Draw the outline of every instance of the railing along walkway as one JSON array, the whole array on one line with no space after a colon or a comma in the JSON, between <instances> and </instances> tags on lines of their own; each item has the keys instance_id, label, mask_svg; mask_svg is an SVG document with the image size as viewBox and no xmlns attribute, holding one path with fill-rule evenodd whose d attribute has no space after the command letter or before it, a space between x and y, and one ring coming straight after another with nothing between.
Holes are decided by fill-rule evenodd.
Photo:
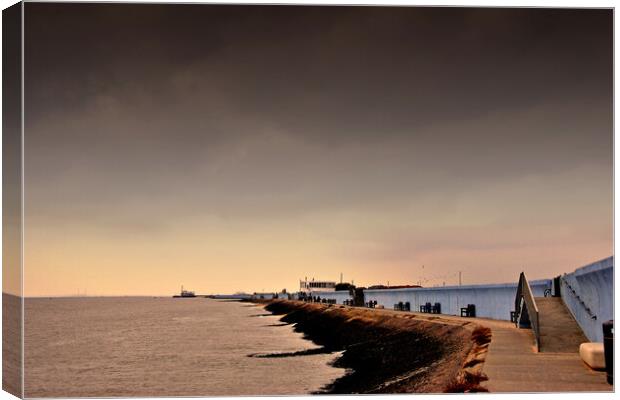
<instances>
[{"instance_id":1,"label":"railing along walkway","mask_svg":"<svg viewBox=\"0 0 620 400\"><path fill-rule=\"evenodd\" d=\"M593 313L591 309L585 302L582 298L567 280L562 277L560 281L564 283L568 290L568 293L570 293L584 309L589 316L593 319L596 320L597 318L596 314Z\"/></svg>"},{"instance_id":2,"label":"railing along walkway","mask_svg":"<svg viewBox=\"0 0 620 400\"><path fill-rule=\"evenodd\" d=\"M528 281L523 271L521 273L519 279L515 300L515 310L517 314L515 319L517 326L529 325L532 329L535 338L536 350L540 352L540 335L539 312L538 308Z\"/></svg>"}]
</instances>

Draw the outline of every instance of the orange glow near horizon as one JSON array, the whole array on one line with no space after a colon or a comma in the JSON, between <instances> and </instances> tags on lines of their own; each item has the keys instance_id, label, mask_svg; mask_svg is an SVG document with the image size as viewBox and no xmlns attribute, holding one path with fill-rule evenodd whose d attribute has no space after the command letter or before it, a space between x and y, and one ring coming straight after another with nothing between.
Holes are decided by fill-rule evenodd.
<instances>
[{"instance_id":1,"label":"orange glow near horizon","mask_svg":"<svg viewBox=\"0 0 620 400\"><path fill-rule=\"evenodd\" d=\"M421 283L426 286L458 283L458 271L463 271L463 281L467 284L514 281L522 269L533 279L549 278L613 254L610 209L598 208L596 213L587 214L589 195L575 201L585 207L581 215L572 212L578 208L552 204L554 198L549 192L548 203L527 204L527 196L513 198L521 191L512 184L485 194L477 203L473 197L445 206L432 202L420 203L418 209L412 207L327 211L305 216L266 220L211 217L170 222L162 230L124 232L115 225L123 226L123 220L109 220L105 227L76 222L50 228L34 221L26 224L26 246L25 295L31 296L66 295L168 295L176 292L181 285L203 294L266 291L297 290L298 280L306 276L337 281L342 271L346 281L354 280L357 285ZM538 188L530 180L523 185L538 190L539 200L545 199L543 183ZM505 216L504 208L509 198L514 200ZM592 176L585 181L596 183L596 176ZM563 220L571 212L571 222Z\"/></svg>"}]
</instances>

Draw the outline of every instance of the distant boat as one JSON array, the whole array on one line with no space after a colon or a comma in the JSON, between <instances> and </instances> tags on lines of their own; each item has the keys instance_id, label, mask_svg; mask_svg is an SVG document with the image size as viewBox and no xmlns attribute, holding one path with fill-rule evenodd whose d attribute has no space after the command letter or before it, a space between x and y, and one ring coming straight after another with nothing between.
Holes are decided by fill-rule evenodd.
<instances>
[{"instance_id":1,"label":"distant boat","mask_svg":"<svg viewBox=\"0 0 620 400\"><path fill-rule=\"evenodd\" d=\"M180 295L173 295L173 298L193 298L197 297L194 291L188 291L183 289L183 286L181 286L181 291Z\"/></svg>"}]
</instances>

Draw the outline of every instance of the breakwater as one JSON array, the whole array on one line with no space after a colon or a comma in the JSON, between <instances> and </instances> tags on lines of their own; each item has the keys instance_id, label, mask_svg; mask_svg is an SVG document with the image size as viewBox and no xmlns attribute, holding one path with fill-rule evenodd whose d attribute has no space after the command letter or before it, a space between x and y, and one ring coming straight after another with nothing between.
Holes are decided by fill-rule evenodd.
<instances>
[{"instance_id":1,"label":"breakwater","mask_svg":"<svg viewBox=\"0 0 620 400\"><path fill-rule=\"evenodd\" d=\"M485 379L481 369L488 344L491 339L489 330L469 321L455 322L436 317L424 317L387 311L280 300L266 304L265 309L274 313L283 315L281 321L295 324L295 329L305 334L307 338L324 347L325 352L343 351L341 355L335 362L335 366L348 368L351 372L322 389L321 393L387 393L484 391L479 382Z\"/></svg>"}]
</instances>

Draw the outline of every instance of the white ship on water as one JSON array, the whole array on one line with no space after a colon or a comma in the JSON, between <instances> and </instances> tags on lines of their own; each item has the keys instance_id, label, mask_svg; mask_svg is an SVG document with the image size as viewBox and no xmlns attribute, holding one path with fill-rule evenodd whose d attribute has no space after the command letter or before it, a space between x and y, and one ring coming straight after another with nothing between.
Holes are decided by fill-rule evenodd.
<instances>
[{"instance_id":1,"label":"white ship on water","mask_svg":"<svg viewBox=\"0 0 620 400\"><path fill-rule=\"evenodd\" d=\"M194 291L192 291L184 290L183 286L181 286L181 290L180 295L173 295L173 298L193 298L197 297Z\"/></svg>"}]
</instances>

